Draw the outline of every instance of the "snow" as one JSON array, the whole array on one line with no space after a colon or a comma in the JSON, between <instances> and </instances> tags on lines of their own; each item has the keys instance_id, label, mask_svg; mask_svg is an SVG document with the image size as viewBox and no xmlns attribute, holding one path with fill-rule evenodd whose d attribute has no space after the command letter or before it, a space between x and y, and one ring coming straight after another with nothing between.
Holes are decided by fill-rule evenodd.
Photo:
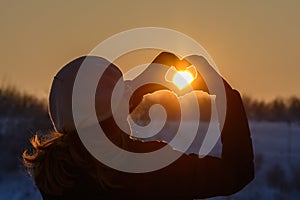
<instances>
[{"instance_id":1,"label":"snow","mask_svg":"<svg viewBox=\"0 0 300 200\"><path fill-rule=\"evenodd\" d=\"M223 199L296 199L300 199L300 132L300 125L298 124L277 123L265 122L250 122L250 127L252 135L254 150L255 154L256 172L255 179L241 191L229 197L221 197L211 198L216 200ZM41 199L41 197L31 178L23 171L18 171L18 172L6 174L0 173L0 199L33 200ZM216 152L221 148L218 145ZM274 179L268 181L270 177ZM282 169L282 173L276 173L281 171Z\"/></svg>"},{"instance_id":2,"label":"snow","mask_svg":"<svg viewBox=\"0 0 300 200\"><path fill-rule=\"evenodd\" d=\"M252 135L253 145L254 149L256 170L255 179L241 191L229 197L225 197L211 198L214 199L300 199L300 188L299 186L300 182L298 178L298 183L293 182L292 179L295 178L294 171L297 168L299 174L300 158L300 126L296 124L261 122L250 122L250 127ZM279 181L272 183L278 185L280 182L288 188L282 187L273 187L267 180L271 170L277 169L279 168L283 169L283 174L270 174L274 177L278 176Z\"/></svg>"},{"instance_id":3,"label":"snow","mask_svg":"<svg viewBox=\"0 0 300 200\"><path fill-rule=\"evenodd\" d=\"M34 184L31 177L23 172L18 171L20 172L7 174L3 177L4 176L0 177L0 199L7 200L5 199L14 200L38 200L42 199L42 198L37 188Z\"/></svg>"}]
</instances>

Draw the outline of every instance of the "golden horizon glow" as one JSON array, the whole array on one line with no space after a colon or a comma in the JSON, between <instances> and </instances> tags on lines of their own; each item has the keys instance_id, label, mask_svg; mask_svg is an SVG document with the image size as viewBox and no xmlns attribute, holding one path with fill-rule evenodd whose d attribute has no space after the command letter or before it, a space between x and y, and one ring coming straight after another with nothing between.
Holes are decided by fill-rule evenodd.
<instances>
[{"instance_id":1,"label":"golden horizon glow","mask_svg":"<svg viewBox=\"0 0 300 200\"><path fill-rule=\"evenodd\" d=\"M188 71L186 70L184 71L177 71L177 72L174 76L172 81L181 91L184 88L194 80L194 79L193 75Z\"/></svg>"},{"instance_id":2,"label":"golden horizon glow","mask_svg":"<svg viewBox=\"0 0 300 200\"><path fill-rule=\"evenodd\" d=\"M221 1L217 4L213 1L188 1L184 3L178 0L172 1L162 1L158 4L151 1L137 1L133 3L118 0L116 1L95 1L88 3L81 1L72 1L72 5L67 1L62 1L58 4L51 1L1 1L0 5L1 15L0 19L2 27L0 34L1 42L0 80L2 84L13 85L20 90L34 95L47 97L54 75L68 62L80 56L87 55L98 45L109 37L126 30L151 26L172 29L180 32L192 38L205 48L215 61L223 77L235 88L245 95L252 96L265 101L270 101L277 97L300 96L299 76L300 72L300 58L299 53L300 39L299 35L300 31L300 1L274 1L274 7L267 1ZM135 54L133 50L132 56L125 58L118 66L126 66L125 72L135 66L145 63L151 63L157 54L148 52ZM170 71L166 80L179 91L172 81L175 72ZM178 43L178 48L187 48L179 41L170 38L170 41ZM173 14L166 14L167 10L171 10ZM190 12L182 12L186 10Z\"/></svg>"}]
</instances>

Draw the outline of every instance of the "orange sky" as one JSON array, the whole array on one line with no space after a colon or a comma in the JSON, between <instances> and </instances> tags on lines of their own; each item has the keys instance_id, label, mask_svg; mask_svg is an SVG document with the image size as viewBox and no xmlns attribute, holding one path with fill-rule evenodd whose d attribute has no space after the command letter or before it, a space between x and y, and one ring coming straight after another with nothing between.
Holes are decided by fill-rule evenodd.
<instances>
[{"instance_id":1,"label":"orange sky","mask_svg":"<svg viewBox=\"0 0 300 200\"><path fill-rule=\"evenodd\" d=\"M300 58L299 54L300 40L300 1L294 0L280 1L274 0L266 1L202 1L198 0L146 1L68 1L72 3L57 1L35 1L29 0L16 2L6 0L0 2L0 21L1 27L0 36L1 40L0 83L13 84L25 90L46 96L53 77L60 67L76 57L86 54L102 41L112 35L131 28L151 26L170 28L186 34L198 41L210 54L218 66L222 75L236 88L243 94L248 94L259 99L271 99L278 96L285 97L292 95L300 95Z\"/></svg>"}]
</instances>

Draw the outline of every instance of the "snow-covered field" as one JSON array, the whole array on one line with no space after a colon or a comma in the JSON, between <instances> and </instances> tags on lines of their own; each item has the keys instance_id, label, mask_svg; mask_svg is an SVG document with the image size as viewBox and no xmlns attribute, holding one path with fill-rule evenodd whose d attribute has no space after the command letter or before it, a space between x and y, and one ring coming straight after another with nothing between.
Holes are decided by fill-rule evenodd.
<instances>
[{"instance_id":1,"label":"snow-covered field","mask_svg":"<svg viewBox=\"0 0 300 200\"><path fill-rule=\"evenodd\" d=\"M241 191L230 197L214 198L217 199L290 199L300 199L300 125L294 124L263 122L265 123L251 122L250 127L252 135L255 157L255 164L256 172L254 181L253 181Z\"/></svg>"},{"instance_id":2,"label":"snow-covered field","mask_svg":"<svg viewBox=\"0 0 300 200\"><path fill-rule=\"evenodd\" d=\"M283 123L257 122L251 122L250 125L252 135L255 154L256 174L254 181L247 186L241 191L229 197L218 197L212 199L296 199L300 199L300 125ZM17 172L5 174L1 171L0 175L0 199L15 199L30 200L41 199L40 195L29 176L24 171L20 170ZM1 162L6 162L2 160Z\"/></svg>"}]
</instances>

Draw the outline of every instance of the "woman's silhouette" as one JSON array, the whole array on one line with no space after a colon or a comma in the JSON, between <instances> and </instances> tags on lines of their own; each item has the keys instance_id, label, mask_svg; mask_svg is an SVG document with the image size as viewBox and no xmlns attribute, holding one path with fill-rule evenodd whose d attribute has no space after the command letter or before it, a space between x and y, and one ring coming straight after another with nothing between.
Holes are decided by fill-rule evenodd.
<instances>
[{"instance_id":1,"label":"woman's silhouette","mask_svg":"<svg viewBox=\"0 0 300 200\"><path fill-rule=\"evenodd\" d=\"M222 148L222 154L221 158L206 156L202 158L195 154L184 154L178 159L166 167L156 171L144 173L130 173L118 171L103 164L93 157L82 144L75 127L72 112L72 92L75 78L79 68L84 60L100 66L108 61L102 58L91 56L77 58L69 63L58 72L53 81L49 99L49 112L55 131L42 138L35 136L31 141L35 151L31 154L25 151L23 155L25 165L33 169L34 180L44 199L157 199L183 199L206 198L216 196L232 194L240 190L254 178L253 154L251 137L246 116L241 98L238 92L234 90L224 81L227 100L227 109L224 127L221 134ZM144 142L133 139L119 129L112 116L109 104L112 91L118 79L122 77L121 71L114 65L110 64L99 81L95 97L97 116L100 124L106 135L113 143L126 150L137 152L148 152L164 147L166 143L156 141L150 142ZM143 94L161 89L156 85L150 85L135 92L130 104L130 112L141 102ZM162 53L154 61L171 66L176 56L166 53Z\"/></svg>"}]
</instances>

